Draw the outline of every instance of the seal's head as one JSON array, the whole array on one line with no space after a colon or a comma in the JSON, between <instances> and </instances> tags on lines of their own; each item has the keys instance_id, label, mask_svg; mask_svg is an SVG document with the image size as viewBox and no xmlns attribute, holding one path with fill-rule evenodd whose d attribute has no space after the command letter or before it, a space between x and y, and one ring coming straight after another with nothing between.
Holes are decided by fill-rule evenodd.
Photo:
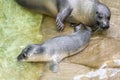
<instances>
[{"instance_id":1,"label":"seal's head","mask_svg":"<svg viewBox=\"0 0 120 80\"><path fill-rule=\"evenodd\" d=\"M44 57L45 59L43 52L44 52L44 48L39 45L33 44L31 45L29 45L23 49L19 56L17 58L18 61L22 61L33 62L44 61Z\"/></svg>"},{"instance_id":2,"label":"seal's head","mask_svg":"<svg viewBox=\"0 0 120 80\"><path fill-rule=\"evenodd\" d=\"M109 27L109 23L111 15L110 9L105 5L101 4L97 4L97 6L95 12L96 16L95 14L95 21L96 27L97 25L100 29L105 30L103 29L108 29Z\"/></svg>"}]
</instances>

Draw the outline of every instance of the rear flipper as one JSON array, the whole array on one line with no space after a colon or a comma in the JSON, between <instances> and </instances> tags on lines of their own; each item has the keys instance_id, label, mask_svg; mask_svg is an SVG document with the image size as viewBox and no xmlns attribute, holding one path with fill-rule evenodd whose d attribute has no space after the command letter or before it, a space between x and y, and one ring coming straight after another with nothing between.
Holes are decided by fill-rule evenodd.
<instances>
[{"instance_id":1,"label":"rear flipper","mask_svg":"<svg viewBox=\"0 0 120 80\"><path fill-rule=\"evenodd\" d=\"M59 12L56 18L57 28L60 32L61 31L64 29L64 23L65 21L68 17L68 15L69 17L72 11L73 10L71 6L69 5L68 4L67 0L59 0L60 5L58 6L59 10ZM63 3L65 4L60 4Z\"/></svg>"},{"instance_id":2,"label":"rear flipper","mask_svg":"<svg viewBox=\"0 0 120 80\"><path fill-rule=\"evenodd\" d=\"M92 31L91 28L86 25L81 23L82 24L80 24L76 26L74 26L74 32L76 32L80 30L85 30L85 29L89 31Z\"/></svg>"},{"instance_id":3,"label":"rear flipper","mask_svg":"<svg viewBox=\"0 0 120 80\"><path fill-rule=\"evenodd\" d=\"M70 26L75 28L75 27L79 25L81 23L78 24L74 23L70 23Z\"/></svg>"},{"instance_id":4,"label":"rear flipper","mask_svg":"<svg viewBox=\"0 0 120 80\"><path fill-rule=\"evenodd\" d=\"M62 59L66 57L64 56L62 57L61 55L57 55L58 53L57 54L53 56L53 59L50 63L50 70L53 72L57 73L59 70L59 64L62 60Z\"/></svg>"},{"instance_id":5,"label":"rear flipper","mask_svg":"<svg viewBox=\"0 0 120 80\"><path fill-rule=\"evenodd\" d=\"M76 32L82 30L83 26L83 24L78 24L80 25L74 26L74 32Z\"/></svg>"}]
</instances>

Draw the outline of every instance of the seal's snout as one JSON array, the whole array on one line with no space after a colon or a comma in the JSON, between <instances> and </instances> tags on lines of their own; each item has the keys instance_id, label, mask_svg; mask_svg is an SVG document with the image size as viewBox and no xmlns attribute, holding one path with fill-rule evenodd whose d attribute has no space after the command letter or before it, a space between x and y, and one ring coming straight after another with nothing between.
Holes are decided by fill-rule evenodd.
<instances>
[{"instance_id":1,"label":"seal's snout","mask_svg":"<svg viewBox=\"0 0 120 80\"><path fill-rule=\"evenodd\" d=\"M23 56L19 55L17 58L18 61L21 61L21 57Z\"/></svg>"},{"instance_id":2,"label":"seal's snout","mask_svg":"<svg viewBox=\"0 0 120 80\"><path fill-rule=\"evenodd\" d=\"M104 21L103 22L103 23L101 27L103 29L108 29L109 27L109 22L110 21L106 20Z\"/></svg>"},{"instance_id":3,"label":"seal's snout","mask_svg":"<svg viewBox=\"0 0 120 80\"><path fill-rule=\"evenodd\" d=\"M109 29L110 25L109 27L109 22L103 21L99 22L101 21L97 21L96 23L101 29L106 30L104 29Z\"/></svg>"},{"instance_id":4,"label":"seal's snout","mask_svg":"<svg viewBox=\"0 0 120 80\"><path fill-rule=\"evenodd\" d=\"M21 61L27 57L23 54L20 54L17 58L18 61Z\"/></svg>"},{"instance_id":5,"label":"seal's snout","mask_svg":"<svg viewBox=\"0 0 120 80\"><path fill-rule=\"evenodd\" d=\"M109 28L109 24L102 24L104 25L100 27L103 29L108 29Z\"/></svg>"}]
</instances>

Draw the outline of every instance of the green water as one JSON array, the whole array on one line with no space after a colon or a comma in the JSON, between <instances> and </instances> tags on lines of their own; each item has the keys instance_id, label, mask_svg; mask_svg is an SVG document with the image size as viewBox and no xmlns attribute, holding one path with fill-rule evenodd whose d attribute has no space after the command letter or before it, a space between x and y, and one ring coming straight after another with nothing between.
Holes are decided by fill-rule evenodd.
<instances>
[{"instance_id":1,"label":"green water","mask_svg":"<svg viewBox=\"0 0 120 80\"><path fill-rule=\"evenodd\" d=\"M18 5L14 0L0 0L0 80L37 80L41 74L42 70L42 65L38 63L39 64L33 63L22 63L18 62L16 58L23 48L28 44L35 43L39 43L41 41L42 37L42 35L40 35L40 27L42 16L39 14L31 12Z\"/></svg>"}]
</instances>

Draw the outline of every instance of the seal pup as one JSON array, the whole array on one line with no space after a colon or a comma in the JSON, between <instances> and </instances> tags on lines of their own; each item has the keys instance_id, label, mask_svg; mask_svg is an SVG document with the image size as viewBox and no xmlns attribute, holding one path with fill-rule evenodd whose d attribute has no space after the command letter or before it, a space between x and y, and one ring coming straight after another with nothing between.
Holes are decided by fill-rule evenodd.
<instances>
[{"instance_id":1,"label":"seal pup","mask_svg":"<svg viewBox=\"0 0 120 80\"><path fill-rule=\"evenodd\" d=\"M25 7L41 13L56 18L57 28L60 32L61 31L64 29L64 22L66 21L70 23L77 24L83 23L84 24L88 26L92 27L92 29L93 31L97 29L105 30L109 28L109 23L111 15L110 9L105 5L97 0L16 0L19 4Z\"/></svg>"},{"instance_id":2,"label":"seal pup","mask_svg":"<svg viewBox=\"0 0 120 80\"><path fill-rule=\"evenodd\" d=\"M85 48L88 44L90 40L91 34L91 28L83 25L81 24L77 26L74 29L74 33L73 33L69 35L55 37L48 40L41 44L35 44L29 45L25 48L22 50L21 54L17 57L18 61L36 62L49 62L50 64L50 68L53 72L57 72L58 70L58 65L60 61L69 56L76 54Z\"/></svg>"}]
</instances>

